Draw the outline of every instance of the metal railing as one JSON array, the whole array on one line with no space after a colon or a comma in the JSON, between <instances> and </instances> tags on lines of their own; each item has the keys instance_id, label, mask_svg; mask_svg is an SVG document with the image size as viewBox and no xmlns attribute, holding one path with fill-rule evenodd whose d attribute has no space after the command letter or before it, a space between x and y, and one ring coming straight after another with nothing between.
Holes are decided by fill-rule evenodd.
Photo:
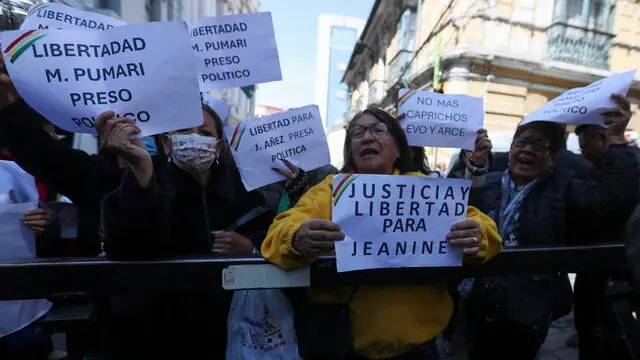
<instances>
[{"instance_id":1,"label":"metal railing","mask_svg":"<svg viewBox=\"0 0 640 360\"><path fill-rule=\"evenodd\" d=\"M213 258L209 257L150 261L111 261L103 259L80 259L66 260L50 259L16 262L0 262L0 300L42 298L52 294L84 292L99 295L166 292L178 289L182 292L209 292L223 289L225 269L232 267L243 276L261 278L258 288L301 286L369 284L416 284L436 279L513 274L531 274L555 272L574 272L593 269L605 269L626 267L624 244L601 244L589 246L572 246L507 249L486 264L457 267L384 269L336 273L335 257L321 257L309 267L307 285L298 278L292 279L288 286L286 276L300 276L299 273L280 272L277 281L264 280L265 266L276 268L261 258ZM253 287L241 285L233 289ZM255 280L247 282L255 285Z\"/></svg>"},{"instance_id":2,"label":"metal railing","mask_svg":"<svg viewBox=\"0 0 640 360\"><path fill-rule=\"evenodd\" d=\"M411 66L411 60L413 57L414 52L406 50L400 50L392 60L391 60L389 64L386 82L387 89L393 87L398 81L410 79L411 75L410 69L404 72L406 67Z\"/></svg>"},{"instance_id":3,"label":"metal railing","mask_svg":"<svg viewBox=\"0 0 640 360\"><path fill-rule=\"evenodd\" d=\"M600 31L576 26L561 22L556 22L549 26L546 31L547 37L547 59L575 64L595 68L609 69L609 52L614 35Z\"/></svg>"},{"instance_id":4,"label":"metal railing","mask_svg":"<svg viewBox=\"0 0 640 360\"><path fill-rule=\"evenodd\" d=\"M308 268L291 272L285 272L271 265L261 258L215 258L207 257L145 261L111 261L103 259L49 259L26 261L0 262L0 300L42 298L61 293L89 293L94 297L122 294L152 293L178 291L183 292L211 292L226 288L232 272L236 282L243 283L241 277L248 277L252 280L233 288L265 288L350 285L357 284L418 284L449 278L566 272L578 272L586 270L607 270L627 267L624 244L595 244L586 246L568 246L507 249L486 264L470 264L460 267L383 269L336 273L334 256L320 257ZM87 347L87 335L84 330L91 322L93 309L75 309L65 312L53 312L47 316L47 328L67 333L68 359L82 359ZM610 298L612 308L623 331L626 344L634 359L640 359L640 329L632 315L633 305L632 300L633 290L626 283L623 290L614 290Z\"/></svg>"}]
</instances>

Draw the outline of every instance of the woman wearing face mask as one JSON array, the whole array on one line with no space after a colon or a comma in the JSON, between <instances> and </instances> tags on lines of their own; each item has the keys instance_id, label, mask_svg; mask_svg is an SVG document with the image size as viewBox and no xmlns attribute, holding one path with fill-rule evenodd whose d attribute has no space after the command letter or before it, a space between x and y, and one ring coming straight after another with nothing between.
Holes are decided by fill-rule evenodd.
<instances>
[{"instance_id":1,"label":"woman wearing face mask","mask_svg":"<svg viewBox=\"0 0 640 360\"><path fill-rule=\"evenodd\" d=\"M105 199L103 207L107 256L116 259L139 259L183 255L250 255L258 248L274 215L272 211L261 210L264 200L258 191L247 192L242 184L223 133L222 124L216 113L203 105L203 124L198 127L170 133L160 141L171 159L162 174L155 174L148 153L140 139L136 139L139 129L128 119L113 119L97 122L96 126L105 137L104 146L125 159L130 165L119 188ZM128 326L126 333L118 333L117 350L113 358L126 358L134 353L147 358L189 358L196 355L200 358L224 358L226 343L226 324L231 294L220 292L207 294L168 294L147 299L131 307L125 315L126 323L113 329L117 332Z\"/></svg>"}]
</instances>

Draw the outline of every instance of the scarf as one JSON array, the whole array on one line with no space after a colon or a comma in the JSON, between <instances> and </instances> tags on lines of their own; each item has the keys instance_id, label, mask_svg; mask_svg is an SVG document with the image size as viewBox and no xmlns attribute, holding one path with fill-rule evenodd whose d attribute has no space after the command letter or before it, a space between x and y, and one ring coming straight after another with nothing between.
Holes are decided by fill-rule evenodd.
<instances>
[{"instance_id":1,"label":"scarf","mask_svg":"<svg viewBox=\"0 0 640 360\"><path fill-rule=\"evenodd\" d=\"M515 183L511 177L508 170L505 170L501 179L501 193L500 208L498 216L497 220L499 228L500 235L503 241L503 247L519 246L516 235L516 229L523 203L526 198L538 181L538 178L528 183L522 188L518 189Z\"/></svg>"},{"instance_id":2,"label":"scarf","mask_svg":"<svg viewBox=\"0 0 640 360\"><path fill-rule=\"evenodd\" d=\"M497 217L495 210L487 214L495 220L499 228L499 232L503 242L503 247L511 247L519 245L516 234L516 230L523 203L526 198L538 181L539 177L528 183L523 187L518 189L509 172L509 170L505 170L501 178L501 188L499 210ZM463 278L458 288L462 297L467 298L473 288L475 282L475 278Z\"/></svg>"}]
</instances>

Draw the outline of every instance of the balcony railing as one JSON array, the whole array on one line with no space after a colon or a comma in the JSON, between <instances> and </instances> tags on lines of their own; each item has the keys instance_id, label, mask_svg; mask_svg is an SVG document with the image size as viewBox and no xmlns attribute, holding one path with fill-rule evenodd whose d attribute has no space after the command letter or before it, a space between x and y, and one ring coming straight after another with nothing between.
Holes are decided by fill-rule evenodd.
<instances>
[{"instance_id":1,"label":"balcony railing","mask_svg":"<svg viewBox=\"0 0 640 360\"><path fill-rule=\"evenodd\" d=\"M379 104L384 99L385 93L385 80L375 80L370 83L369 87L368 104Z\"/></svg>"},{"instance_id":2,"label":"balcony railing","mask_svg":"<svg viewBox=\"0 0 640 360\"><path fill-rule=\"evenodd\" d=\"M547 59L580 65L595 68L609 69L609 51L614 35L601 31L574 26L564 23L558 22L551 25L547 28Z\"/></svg>"},{"instance_id":3,"label":"balcony railing","mask_svg":"<svg viewBox=\"0 0 640 360\"><path fill-rule=\"evenodd\" d=\"M389 64L388 70L387 81L386 80L387 87L392 87L399 81L402 74L407 66L410 66L410 61L413 56L414 52L406 50L400 50L392 60ZM410 69L404 73L402 80L407 80L411 78Z\"/></svg>"}]
</instances>

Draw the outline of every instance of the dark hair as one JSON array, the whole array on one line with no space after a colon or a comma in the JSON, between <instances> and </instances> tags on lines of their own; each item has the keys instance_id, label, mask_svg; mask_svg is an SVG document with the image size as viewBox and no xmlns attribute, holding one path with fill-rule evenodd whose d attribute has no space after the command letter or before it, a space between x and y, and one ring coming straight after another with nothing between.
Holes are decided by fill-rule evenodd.
<instances>
[{"instance_id":1,"label":"dark hair","mask_svg":"<svg viewBox=\"0 0 640 360\"><path fill-rule=\"evenodd\" d=\"M427 161L427 156L425 152L425 147L413 146L410 148L412 152L412 159L413 169L410 171L417 171L421 172L426 175L432 174L434 172L430 168Z\"/></svg>"},{"instance_id":2,"label":"dark hair","mask_svg":"<svg viewBox=\"0 0 640 360\"><path fill-rule=\"evenodd\" d=\"M351 128L362 116L367 115L372 116L388 127L389 133L395 140L399 152L399 156L394 165L401 173L405 173L418 170L414 167L413 155L404 132L395 118L382 109L371 107L355 115L347 127L347 133L344 144L343 155L344 165L341 172L356 172L355 165L351 151L351 145L352 141L349 134Z\"/></svg>"},{"instance_id":3,"label":"dark hair","mask_svg":"<svg viewBox=\"0 0 640 360\"><path fill-rule=\"evenodd\" d=\"M245 196L246 192L242 183L240 174L234 160L224 132L224 126L222 121L218 114L210 107L203 103L203 110L213 118L220 145L220 151L217 158L217 162L211 170L215 172L216 176L212 176L210 180L215 182L212 187L213 191L219 196L226 199L232 203L237 202Z\"/></svg>"},{"instance_id":4,"label":"dark hair","mask_svg":"<svg viewBox=\"0 0 640 360\"><path fill-rule=\"evenodd\" d=\"M525 125L519 126L515 132L514 139L522 135L527 130L531 129L540 132L549 143L549 150L553 158L561 149L565 148L565 126L555 123L543 121L537 121Z\"/></svg>"},{"instance_id":5,"label":"dark hair","mask_svg":"<svg viewBox=\"0 0 640 360\"><path fill-rule=\"evenodd\" d=\"M214 121L215 125L216 132L218 135L218 141L220 144L220 152L218 155L218 161L226 168L231 167L235 168L236 166L231 153L224 131L224 126L222 121L219 115L209 106L203 103L202 106L204 111L212 117Z\"/></svg>"},{"instance_id":6,"label":"dark hair","mask_svg":"<svg viewBox=\"0 0 640 360\"><path fill-rule=\"evenodd\" d=\"M592 132L606 132L606 129L600 126L593 124L584 124L576 127L575 131L574 131L577 136L579 136L585 133Z\"/></svg>"}]
</instances>

